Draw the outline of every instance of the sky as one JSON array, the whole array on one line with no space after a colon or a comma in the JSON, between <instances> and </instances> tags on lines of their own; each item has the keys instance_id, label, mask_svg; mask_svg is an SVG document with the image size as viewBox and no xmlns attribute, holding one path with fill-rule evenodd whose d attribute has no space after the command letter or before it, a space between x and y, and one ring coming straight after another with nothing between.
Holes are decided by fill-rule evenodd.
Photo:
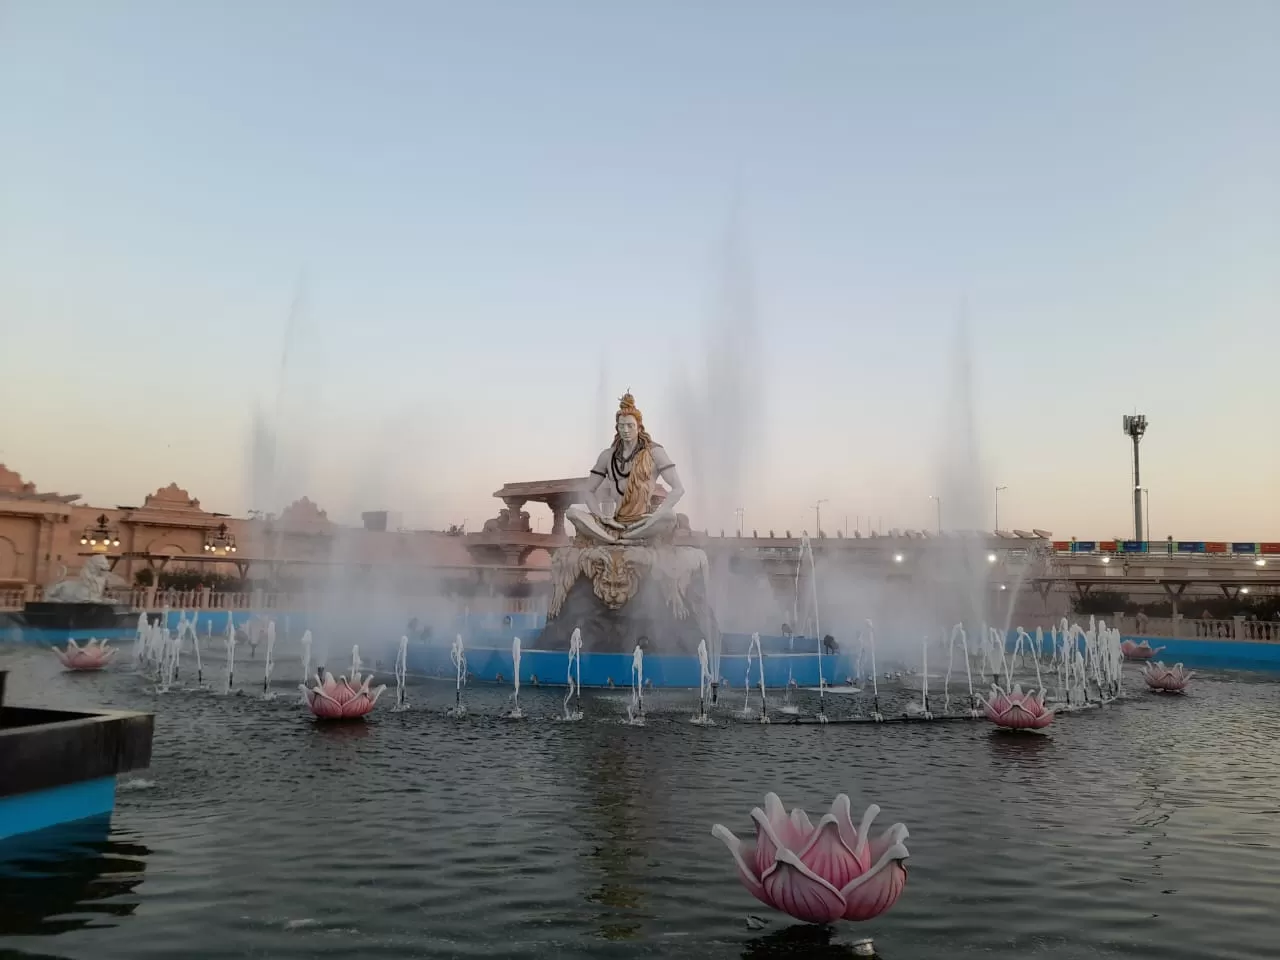
<instances>
[{"instance_id":1,"label":"sky","mask_svg":"<svg viewBox=\"0 0 1280 960\"><path fill-rule=\"evenodd\" d=\"M1131 533L1131 448L1120 427L1126 412L1149 416L1142 463L1153 538L1280 540L1280 108L1280 5L1269 0L1089 2L728 2L243 2L204 4L0 0L0 460L44 488L125 505L174 480L215 511L270 509L305 493L341 521L378 508L402 512L407 526L478 525L501 505L490 496L505 482L584 475L611 437L617 398L628 388L682 472L694 526L730 528L812 529L819 500L826 530L934 526L941 497L944 525L992 525L994 516L954 516L953 502L999 505L999 525L1091 539Z\"/></svg>"}]
</instances>

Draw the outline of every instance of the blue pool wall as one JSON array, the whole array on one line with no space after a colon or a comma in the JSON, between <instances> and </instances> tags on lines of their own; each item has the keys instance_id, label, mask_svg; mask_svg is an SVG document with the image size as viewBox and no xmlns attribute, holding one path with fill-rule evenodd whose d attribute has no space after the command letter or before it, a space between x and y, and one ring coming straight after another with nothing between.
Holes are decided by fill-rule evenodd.
<instances>
[{"instance_id":1,"label":"blue pool wall","mask_svg":"<svg viewBox=\"0 0 1280 960\"><path fill-rule=\"evenodd\" d=\"M437 627L430 642L413 641L410 648L409 672L429 676L453 676L447 647L454 634L463 635L470 672L476 680L495 681L500 674L509 683L513 668L511 646L513 636L523 637L522 683L536 676L539 683L564 684L567 658L564 650L539 650L537 644L546 617L532 614L498 614L459 616L449 629ZM1145 639L1152 647L1164 647L1158 659L1191 666L1280 671L1280 643L1180 638L1124 637L1136 642ZM765 655L765 681L768 686L784 685L789 677L802 686L818 685L817 639L761 634L761 645ZM653 654L645 658L645 676L657 686L697 687L700 673L696 657ZM628 686L632 662L630 654L586 653L582 659L583 686ZM747 672L746 650L752 640L748 634L727 633L722 636L720 674L731 687L741 686ZM0 640L24 640L44 644L62 644L69 636L110 638L121 644L133 638L134 627L110 631L65 632L24 630L12 627L0 630ZM822 657L822 677L830 684L855 676L856 643L845 638L838 654ZM229 617L239 627L258 614L252 611L200 611L195 614L199 633L217 638L226 633ZM323 634L326 624L323 614L277 611L269 614L291 640L308 628ZM384 636L353 635L350 640L377 656L394 652L394 628ZM167 625L175 629L183 612L168 612ZM1007 633L1008 650L1015 649L1017 629ZM752 682L759 682L755 668Z\"/></svg>"},{"instance_id":2,"label":"blue pool wall","mask_svg":"<svg viewBox=\"0 0 1280 960\"><path fill-rule=\"evenodd\" d=\"M116 787L116 776L110 776L0 798L0 840L106 815L110 815L114 807Z\"/></svg>"}]
</instances>

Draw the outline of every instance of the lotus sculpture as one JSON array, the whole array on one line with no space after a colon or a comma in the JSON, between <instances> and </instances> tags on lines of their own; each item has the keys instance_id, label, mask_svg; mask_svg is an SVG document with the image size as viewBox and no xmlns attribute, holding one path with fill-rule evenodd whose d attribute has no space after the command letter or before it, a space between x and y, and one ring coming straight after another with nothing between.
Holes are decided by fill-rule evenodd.
<instances>
[{"instance_id":1,"label":"lotus sculpture","mask_svg":"<svg viewBox=\"0 0 1280 960\"><path fill-rule=\"evenodd\" d=\"M337 680L327 671L323 671L320 681L309 689L304 683L300 685L311 713L318 719L331 720L349 720L364 717L373 710L379 697L386 688L385 684L371 690L372 673L362 680L360 672L355 672L350 682L344 675Z\"/></svg>"},{"instance_id":2,"label":"lotus sculpture","mask_svg":"<svg viewBox=\"0 0 1280 960\"><path fill-rule=\"evenodd\" d=\"M1146 664L1143 674L1144 680L1151 690L1163 693L1179 693L1184 692L1190 681L1194 676L1194 672L1186 670L1182 664L1178 663L1171 667L1167 667L1160 662Z\"/></svg>"},{"instance_id":3,"label":"lotus sculpture","mask_svg":"<svg viewBox=\"0 0 1280 960\"><path fill-rule=\"evenodd\" d=\"M907 828L898 822L872 840L868 833L881 808L873 804L867 808L857 829L853 827L849 796L840 793L815 828L804 811L798 807L788 815L777 794L770 793L765 796L764 809L754 808L750 815L756 826L755 847L744 843L722 824L713 825L712 835L723 841L733 855L741 882L757 900L802 922L823 924L842 919L853 921L869 920L887 911L898 899L906 883Z\"/></svg>"},{"instance_id":4,"label":"lotus sculpture","mask_svg":"<svg viewBox=\"0 0 1280 960\"><path fill-rule=\"evenodd\" d=\"M1121 652L1126 660L1137 661L1148 661L1155 657L1164 647L1153 648L1145 640L1139 643L1129 640L1123 640L1120 645Z\"/></svg>"},{"instance_id":5,"label":"lotus sculpture","mask_svg":"<svg viewBox=\"0 0 1280 960\"><path fill-rule=\"evenodd\" d=\"M1023 693L1020 685L1015 685L1011 692L1005 692L997 685L993 685L989 699L982 700L985 715L988 720L1005 729L1018 730L1044 729L1054 721L1054 709L1045 706L1043 690Z\"/></svg>"},{"instance_id":6,"label":"lotus sculpture","mask_svg":"<svg viewBox=\"0 0 1280 960\"><path fill-rule=\"evenodd\" d=\"M116 653L115 649L109 647L107 641L89 640L84 647L80 647L74 639L68 639L66 649L53 648L54 654L67 669L75 671L94 671L102 669Z\"/></svg>"}]
</instances>

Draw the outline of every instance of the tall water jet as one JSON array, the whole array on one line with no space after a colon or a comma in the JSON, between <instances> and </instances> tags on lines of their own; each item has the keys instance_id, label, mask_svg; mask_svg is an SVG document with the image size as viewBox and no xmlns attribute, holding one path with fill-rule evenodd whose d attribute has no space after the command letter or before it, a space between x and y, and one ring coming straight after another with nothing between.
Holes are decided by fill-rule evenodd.
<instances>
[{"instance_id":1,"label":"tall water jet","mask_svg":"<svg viewBox=\"0 0 1280 960\"><path fill-rule=\"evenodd\" d=\"M271 679L274 668L274 651L276 639L276 633L274 621L269 619L266 629L266 644L264 658L263 689L263 700L270 700L275 699L275 694L270 688Z\"/></svg>"},{"instance_id":2,"label":"tall water jet","mask_svg":"<svg viewBox=\"0 0 1280 960\"><path fill-rule=\"evenodd\" d=\"M450 648L450 659L455 669L455 705L446 713L450 716L455 717L465 716L466 710L461 698L461 691L466 681L467 665L463 643L462 636L458 634Z\"/></svg>"},{"instance_id":3,"label":"tall water jet","mask_svg":"<svg viewBox=\"0 0 1280 960\"><path fill-rule=\"evenodd\" d=\"M643 683L643 649L638 645L634 648L631 669L631 701L627 709L628 723L641 726L644 722Z\"/></svg>"},{"instance_id":4,"label":"tall water jet","mask_svg":"<svg viewBox=\"0 0 1280 960\"><path fill-rule=\"evenodd\" d=\"M236 642L236 635L229 616L228 623L228 629L225 642L227 661L227 669L224 690L224 694L231 694L234 683L234 666Z\"/></svg>"},{"instance_id":5,"label":"tall water jet","mask_svg":"<svg viewBox=\"0 0 1280 960\"><path fill-rule=\"evenodd\" d=\"M751 676L753 660L757 655L763 661L763 656L761 652L760 637L759 633L753 633L749 642L747 649L744 683L744 705L742 710L743 716L750 716L752 712L750 705L753 684Z\"/></svg>"},{"instance_id":6,"label":"tall water jet","mask_svg":"<svg viewBox=\"0 0 1280 960\"><path fill-rule=\"evenodd\" d=\"M693 718L692 723L703 725L714 725L709 712L712 701L712 692L715 685L706 640L699 641L698 650L698 655L700 674L699 697L699 714Z\"/></svg>"},{"instance_id":7,"label":"tall water jet","mask_svg":"<svg viewBox=\"0 0 1280 960\"><path fill-rule=\"evenodd\" d=\"M873 621L868 618L865 622L866 624L871 663L871 672L873 699L872 712L871 716L874 721L883 722L883 716L878 697L878 678L875 643L875 633Z\"/></svg>"},{"instance_id":8,"label":"tall water jet","mask_svg":"<svg viewBox=\"0 0 1280 960\"><path fill-rule=\"evenodd\" d=\"M924 719L929 720L933 719L933 715L930 708L928 688L928 641L926 639L922 647L922 668L921 711Z\"/></svg>"},{"instance_id":9,"label":"tall water jet","mask_svg":"<svg viewBox=\"0 0 1280 960\"><path fill-rule=\"evenodd\" d=\"M764 655L761 648L759 634L755 633L752 638L757 654L758 674L761 702L759 719L761 723L769 723L767 704Z\"/></svg>"},{"instance_id":10,"label":"tall water jet","mask_svg":"<svg viewBox=\"0 0 1280 960\"><path fill-rule=\"evenodd\" d=\"M582 641L580 628L575 628L570 638L570 643L567 666L567 690L563 701L564 717L565 721L574 721L583 719L580 695L581 686L580 663ZM570 704L572 700L574 704L571 710Z\"/></svg>"},{"instance_id":11,"label":"tall water jet","mask_svg":"<svg viewBox=\"0 0 1280 960\"><path fill-rule=\"evenodd\" d=\"M350 676L354 677L361 673L362 667L362 660L359 653L359 649L358 645L353 645L352 652L352 658L350 672Z\"/></svg>"},{"instance_id":12,"label":"tall water jet","mask_svg":"<svg viewBox=\"0 0 1280 960\"><path fill-rule=\"evenodd\" d=\"M406 690L407 668L408 636L402 636L399 642L394 668L394 672L396 684L396 702L391 712L402 712L409 709Z\"/></svg>"},{"instance_id":13,"label":"tall water jet","mask_svg":"<svg viewBox=\"0 0 1280 960\"><path fill-rule=\"evenodd\" d=\"M519 704L521 651L521 641L518 636L513 638L512 647L513 669L513 681L514 687L511 700L512 706L508 714L509 719L520 719L524 716Z\"/></svg>"}]
</instances>

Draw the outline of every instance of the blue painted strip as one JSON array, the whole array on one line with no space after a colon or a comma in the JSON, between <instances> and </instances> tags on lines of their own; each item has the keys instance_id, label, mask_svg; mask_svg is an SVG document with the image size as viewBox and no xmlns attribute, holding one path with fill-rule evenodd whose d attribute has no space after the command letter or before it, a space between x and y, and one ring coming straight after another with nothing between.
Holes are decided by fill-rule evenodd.
<instances>
[{"instance_id":1,"label":"blue painted strip","mask_svg":"<svg viewBox=\"0 0 1280 960\"><path fill-rule=\"evenodd\" d=\"M644 677L656 687L698 689L701 667L696 657L684 655L654 655L643 658ZM628 687L631 681L632 655L617 653L583 653L581 659L581 682L584 687ZM781 687L791 679L801 686L817 686L819 681L817 655L765 656L765 682L768 687ZM566 651L521 650L521 684L533 684L535 676L540 684L565 685L568 662ZM486 682L510 682L513 677L513 659L510 649L472 648L466 650L467 666L474 679ZM410 650L408 667L409 673L450 678L455 674L446 648L415 648ZM742 688L747 676L747 658L743 655L721 655L720 672L728 688ZM841 683L855 672L850 658L836 655L822 657L822 674L827 683ZM753 685L759 682L759 661L752 661L749 678Z\"/></svg>"},{"instance_id":2,"label":"blue painted strip","mask_svg":"<svg viewBox=\"0 0 1280 960\"><path fill-rule=\"evenodd\" d=\"M6 797L0 798L0 840L10 837L110 813L114 809L116 778L112 776Z\"/></svg>"},{"instance_id":3,"label":"blue painted strip","mask_svg":"<svg viewBox=\"0 0 1280 960\"><path fill-rule=\"evenodd\" d=\"M1280 643L1248 641L1132 636L1122 634L1122 639L1140 643L1144 641L1151 647L1164 647L1157 659L1168 663L1179 662L1227 668L1273 670L1280 669ZM1016 647L1017 633L1014 629L1006 637L1006 649L1011 653ZM1047 656L1051 651L1052 637L1046 630L1042 638L1042 650ZM1077 639L1077 649L1084 653L1084 640ZM1034 648L1034 632L1030 644ZM1059 646L1064 641L1059 637Z\"/></svg>"}]
</instances>

